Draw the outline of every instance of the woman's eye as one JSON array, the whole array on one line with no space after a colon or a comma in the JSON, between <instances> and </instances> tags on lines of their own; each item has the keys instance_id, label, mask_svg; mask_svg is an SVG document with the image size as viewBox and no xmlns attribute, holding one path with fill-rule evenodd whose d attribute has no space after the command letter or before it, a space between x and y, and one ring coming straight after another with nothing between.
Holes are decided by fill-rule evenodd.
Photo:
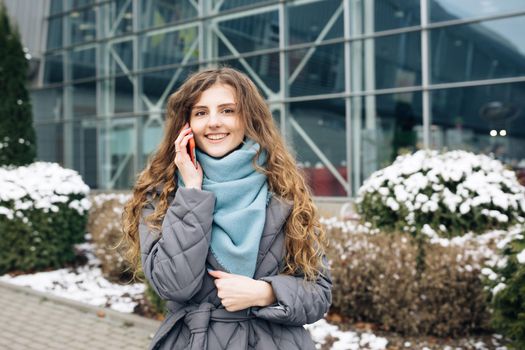
<instances>
[{"instance_id":1,"label":"woman's eye","mask_svg":"<svg viewBox=\"0 0 525 350\"><path fill-rule=\"evenodd\" d=\"M231 109L225 109L224 112L229 113L234 113L235 111Z\"/></svg>"},{"instance_id":2,"label":"woman's eye","mask_svg":"<svg viewBox=\"0 0 525 350\"><path fill-rule=\"evenodd\" d=\"M195 113L195 116L198 116L203 115L199 113L206 113L202 111L199 111Z\"/></svg>"}]
</instances>

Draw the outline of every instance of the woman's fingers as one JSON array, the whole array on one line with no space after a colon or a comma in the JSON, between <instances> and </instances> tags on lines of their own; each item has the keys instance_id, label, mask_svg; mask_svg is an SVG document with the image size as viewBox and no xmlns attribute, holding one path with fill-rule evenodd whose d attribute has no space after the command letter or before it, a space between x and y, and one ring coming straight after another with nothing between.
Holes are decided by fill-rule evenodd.
<instances>
[{"instance_id":1,"label":"woman's fingers","mask_svg":"<svg viewBox=\"0 0 525 350\"><path fill-rule=\"evenodd\" d=\"M188 123L186 123L175 141L176 150L179 150L179 146L182 140L188 133L192 133L191 127L190 129Z\"/></svg>"}]
</instances>

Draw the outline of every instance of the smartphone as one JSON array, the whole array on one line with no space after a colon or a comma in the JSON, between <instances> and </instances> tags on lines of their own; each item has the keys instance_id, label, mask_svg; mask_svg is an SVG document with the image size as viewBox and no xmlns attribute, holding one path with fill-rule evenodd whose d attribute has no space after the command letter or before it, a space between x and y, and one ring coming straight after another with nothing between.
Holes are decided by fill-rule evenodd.
<instances>
[{"instance_id":1,"label":"smartphone","mask_svg":"<svg viewBox=\"0 0 525 350\"><path fill-rule=\"evenodd\" d=\"M189 139L188 146L188 153L192 162L195 167L196 168L197 168L197 164L195 150L195 142L193 137Z\"/></svg>"}]
</instances>

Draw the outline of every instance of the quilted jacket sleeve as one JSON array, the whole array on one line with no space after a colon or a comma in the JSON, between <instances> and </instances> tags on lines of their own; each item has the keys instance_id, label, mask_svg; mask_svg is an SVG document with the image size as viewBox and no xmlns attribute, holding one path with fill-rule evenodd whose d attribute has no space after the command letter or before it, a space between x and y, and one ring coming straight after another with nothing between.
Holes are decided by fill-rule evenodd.
<instances>
[{"instance_id":1,"label":"quilted jacket sleeve","mask_svg":"<svg viewBox=\"0 0 525 350\"><path fill-rule=\"evenodd\" d=\"M325 267L320 275L315 282L305 282L302 275L293 276L280 274L281 275L270 276L259 278L271 284L277 300L275 304L260 308L252 307L252 313L257 317L265 319L269 321L292 326L300 326L312 323L322 318L329 308L332 301L332 282L327 260L326 256L323 256L323 264Z\"/></svg>"},{"instance_id":2,"label":"quilted jacket sleeve","mask_svg":"<svg viewBox=\"0 0 525 350\"><path fill-rule=\"evenodd\" d=\"M186 302L201 288L205 271L205 263L211 238L211 231L215 201L215 196L212 192L189 188L178 188L174 199L169 205L161 226L161 234L154 232L146 225L144 218L154 212L154 205L150 203L143 208L139 229L142 267L146 277L154 289L161 298L178 302Z\"/></svg>"}]
</instances>

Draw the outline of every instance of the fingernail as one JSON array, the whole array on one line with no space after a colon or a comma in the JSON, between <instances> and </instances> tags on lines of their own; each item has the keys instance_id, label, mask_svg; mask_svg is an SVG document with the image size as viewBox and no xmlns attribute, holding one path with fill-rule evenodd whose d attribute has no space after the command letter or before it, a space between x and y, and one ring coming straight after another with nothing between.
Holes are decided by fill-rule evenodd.
<instances>
[{"instance_id":1,"label":"fingernail","mask_svg":"<svg viewBox=\"0 0 525 350\"><path fill-rule=\"evenodd\" d=\"M209 268L207 268L207 271L210 272L215 271Z\"/></svg>"}]
</instances>

